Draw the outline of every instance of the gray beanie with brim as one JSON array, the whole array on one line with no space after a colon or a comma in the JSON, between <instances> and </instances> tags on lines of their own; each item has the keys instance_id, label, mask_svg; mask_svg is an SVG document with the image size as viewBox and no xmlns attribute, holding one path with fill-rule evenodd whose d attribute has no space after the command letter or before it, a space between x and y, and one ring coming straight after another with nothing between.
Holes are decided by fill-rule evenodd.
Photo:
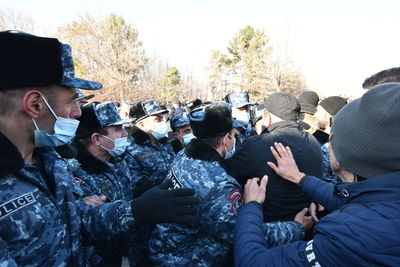
<instances>
[{"instance_id":1,"label":"gray beanie with brim","mask_svg":"<svg viewBox=\"0 0 400 267\"><path fill-rule=\"evenodd\" d=\"M358 175L365 178L369 178L395 172L400 170L400 83L386 83L375 87L366 92L363 96L349 103L342 108L337 115L332 126L331 135L332 133L331 145L336 159L341 166Z\"/></svg>"}]
</instances>

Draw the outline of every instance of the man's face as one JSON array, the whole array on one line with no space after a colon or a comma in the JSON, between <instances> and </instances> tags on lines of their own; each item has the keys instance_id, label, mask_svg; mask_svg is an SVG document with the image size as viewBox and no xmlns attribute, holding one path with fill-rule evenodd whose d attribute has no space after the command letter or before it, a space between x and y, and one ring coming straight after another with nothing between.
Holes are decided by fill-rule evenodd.
<instances>
[{"instance_id":1,"label":"man's face","mask_svg":"<svg viewBox=\"0 0 400 267\"><path fill-rule=\"evenodd\" d=\"M155 131L157 127L157 124L165 120L165 119L164 115L160 114L161 115L156 115L150 116L144 119L140 122L138 123L141 123L144 129L145 129L148 131Z\"/></svg>"},{"instance_id":2,"label":"man's face","mask_svg":"<svg viewBox=\"0 0 400 267\"><path fill-rule=\"evenodd\" d=\"M69 87L54 85L51 89L54 93L50 97L43 94L44 98L48 101L55 114L59 117L74 119L81 117L81 111L80 106L77 100L78 95L73 87ZM37 121L38 121L39 128L51 134L55 133L54 132L54 126L56 119L46 104L45 107L41 113Z\"/></svg>"},{"instance_id":3,"label":"man's face","mask_svg":"<svg viewBox=\"0 0 400 267\"><path fill-rule=\"evenodd\" d=\"M75 119L80 117L81 115L81 111L80 106L77 100L78 95L75 90L75 89L71 87L59 86L55 86L54 90L58 90L56 92L55 102L54 100L51 107L55 110L54 111L59 117Z\"/></svg>"},{"instance_id":4,"label":"man's face","mask_svg":"<svg viewBox=\"0 0 400 267\"><path fill-rule=\"evenodd\" d=\"M187 135L192 133L192 129L191 129L190 125L186 125L184 126L183 126L177 129L176 136L181 143L184 144L184 140L183 137Z\"/></svg>"},{"instance_id":5,"label":"man's face","mask_svg":"<svg viewBox=\"0 0 400 267\"><path fill-rule=\"evenodd\" d=\"M114 139L125 137L129 136L128 135L126 131L123 127L122 125L117 125L113 126L108 126L107 129L108 134L106 135L104 135L111 139L101 138L102 140L101 139L102 146L103 146L108 149L113 149L114 147L114 142L110 140L110 139L116 140Z\"/></svg>"},{"instance_id":6,"label":"man's face","mask_svg":"<svg viewBox=\"0 0 400 267\"><path fill-rule=\"evenodd\" d=\"M243 106L245 107L237 108L233 108L232 111L232 116L238 120L240 120L248 122L249 120L248 106Z\"/></svg>"}]
</instances>

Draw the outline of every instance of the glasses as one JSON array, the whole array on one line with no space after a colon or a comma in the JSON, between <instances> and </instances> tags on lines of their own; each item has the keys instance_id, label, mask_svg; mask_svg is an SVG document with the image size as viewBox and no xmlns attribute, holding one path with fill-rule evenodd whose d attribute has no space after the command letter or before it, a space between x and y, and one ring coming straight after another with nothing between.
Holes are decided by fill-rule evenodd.
<instances>
[{"instance_id":1,"label":"glasses","mask_svg":"<svg viewBox=\"0 0 400 267\"><path fill-rule=\"evenodd\" d=\"M196 109L190 112L188 116L191 121L204 121L206 113L205 110L212 107L219 105L222 105L228 108L229 112L232 113L232 105L226 102L215 102L217 103L210 104Z\"/></svg>"}]
</instances>

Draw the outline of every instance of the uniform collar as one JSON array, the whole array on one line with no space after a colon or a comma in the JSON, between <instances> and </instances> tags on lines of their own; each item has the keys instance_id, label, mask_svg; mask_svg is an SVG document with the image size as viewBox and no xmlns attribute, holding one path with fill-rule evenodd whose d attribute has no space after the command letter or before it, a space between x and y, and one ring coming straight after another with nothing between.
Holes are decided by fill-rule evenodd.
<instances>
[{"instance_id":1,"label":"uniform collar","mask_svg":"<svg viewBox=\"0 0 400 267\"><path fill-rule=\"evenodd\" d=\"M264 129L262 133L270 133L283 129L291 128L300 129L300 128L299 124L295 121L282 121L274 123L273 124L269 126L265 129Z\"/></svg>"},{"instance_id":2,"label":"uniform collar","mask_svg":"<svg viewBox=\"0 0 400 267\"><path fill-rule=\"evenodd\" d=\"M85 147L81 142L77 141L74 144L77 148L78 151L77 158L81 166L87 173L92 174L100 174L105 172L109 170L109 165L104 161L92 155Z\"/></svg>"},{"instance_id":3,"label":"uniform collar","mask_svg":"<svg viewBox=\"0 0 400 267\"><path fill-rule=\"evenodd\" d=\"M13 173L17 172L23 168L24 166L24 159L23 159L21 154L17 148L5 135L0 132L0 152L1 150L0 159L0 176L2 176Z\"/></svg>"}]
</instances>

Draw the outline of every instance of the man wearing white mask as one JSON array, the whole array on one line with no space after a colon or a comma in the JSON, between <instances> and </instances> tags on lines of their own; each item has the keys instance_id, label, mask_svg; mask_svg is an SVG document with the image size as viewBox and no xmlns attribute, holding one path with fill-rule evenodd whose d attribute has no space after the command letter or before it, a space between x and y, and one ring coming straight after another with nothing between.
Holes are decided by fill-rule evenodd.
<instances>
[{"instance_id":1,"label":"man wearing white mask","mask_svg":"<svg viewBox=\"0 0 400 267\"><path fill-rule=\"evenodd\" d=\"M136 119L135 125L132 129L131 134L132 139L130 144L127 148L124 158L128 162L128 166L138 164L142 170L142 174L146 177L146 181L139 181L141 185L145 187L160 184L165 178L170 168L170 166L175 156L172 146L168 141L166 137L168 126L163 114L167 113L168 111L160 107L156 100L151 99L151 100L140 101L131 108L130 117Z\"/></svg>"},{"instance_id":2,"label":"man wearing white mask","mask_svg":"<svg viewBox=\"0 0 400 267\"><path fill-rule=\"evenodd\" d=\"M171 143L174 149L174 152L177 153L180 151L189 144L191 140L195 138L195 137L192 131L187 113L181 113L171 118L170 122L171 128L174 133L175 133L176 139L173 141Z\"/></svg>"}]
</instances>

